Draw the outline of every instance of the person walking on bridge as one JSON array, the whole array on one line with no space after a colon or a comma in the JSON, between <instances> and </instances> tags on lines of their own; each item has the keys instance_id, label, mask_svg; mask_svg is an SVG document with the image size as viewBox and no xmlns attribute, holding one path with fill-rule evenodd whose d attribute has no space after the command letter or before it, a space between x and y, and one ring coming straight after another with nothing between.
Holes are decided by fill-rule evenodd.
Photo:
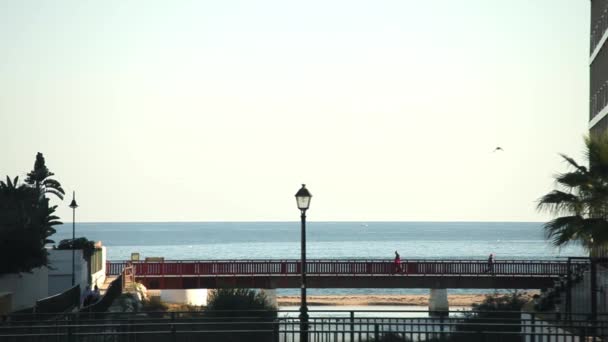
<instances>
[{"instance_id":1,"label":"person walking on bridge","mask_svg":"<svg viewBox=\"0 0 608 342\"><path fill-rule=\"evenodd\" d=\"M494 266L495 258L493 253L491 253L488 258L488 263L486 271L486 273L489 272L493 273L494 271Z\"/></svg>"},{"instance_id":2,"label":"person walking on bridge","mask_svg":"<svg viewBox=\"0 0 608 342\"><path fill-rule=\"evenodd\" d=\"M394 268L394 273L400 273L402 272L401 265L401 261L399 253L396 251L395 250Z\"/></svg>"}]
</instances>

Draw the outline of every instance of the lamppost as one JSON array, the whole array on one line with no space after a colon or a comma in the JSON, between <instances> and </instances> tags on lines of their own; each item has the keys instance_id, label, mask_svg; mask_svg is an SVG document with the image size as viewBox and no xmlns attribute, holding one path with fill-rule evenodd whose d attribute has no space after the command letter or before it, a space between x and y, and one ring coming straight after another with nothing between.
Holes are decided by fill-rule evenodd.
<instances>
[{"instance_id":1,"label":"lamppost","mask_svg":"<svg viewBox=\"0 0 608 342\"><path fill-rule=\"evenodd\" d=\"M302 188L295 195L297 201L297 205L301 212L301 303L299 319L300 319L300 342L308 342L308 318L309 320L306 296L306 272L307 274L306 265L306 211L309 207L311 198L312 196L309 191L305 188L305 184L302 184Z\"/></svg>"},{"instance_id":2,"label":"lamppost","mask_svg":"<svg viewBox=\"0 0 608 342\"><path fill-rule=\"evenodd\" d=\"M72 276L71 281L73 287L75 284L75 248L74 244L75 238L75 211L78 206L75 200L75 190L73 193L73 199L70 204L69 207L73 209L73 224L72 245L71 243L72 251Z\"/></svg>"}]
</instances>

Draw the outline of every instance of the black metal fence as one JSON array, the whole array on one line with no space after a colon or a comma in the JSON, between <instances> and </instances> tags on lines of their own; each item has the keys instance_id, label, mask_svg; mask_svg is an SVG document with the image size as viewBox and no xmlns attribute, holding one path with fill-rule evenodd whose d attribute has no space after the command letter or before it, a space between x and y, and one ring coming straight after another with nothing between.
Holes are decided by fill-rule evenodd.
<instances>
[{"instance_id":1,"label":"black metal fence","mask_svg":"<svg viewBox=\"0 0 608 342\"><path fill-rule=\"evenodd\" d=\"M605 341L608 330L608 321L605 316L596 321L588 321L586 316L576 316L566 322L560 317L530 313L511 312L500 318L493 311L491 316L483 318L480 313L457 311L443 317L430 317L427 312L415 311L311 311L307 332L309 342L419 341L466 341L509 342L514 341L537 342L564 342ZM158 313L108 313L105 319L94 319L87 315L68 314L45 321L43 315L25 317L4 316L0 329L0 341L16 342L27 341L35 342L78 341L102 342L161 341L235 341L301 342L301 324L296 312L278 311L275 318L260 317L259 312L241 312L238 317L207 317L204 312Z\"/></svg>"}]
</instances>

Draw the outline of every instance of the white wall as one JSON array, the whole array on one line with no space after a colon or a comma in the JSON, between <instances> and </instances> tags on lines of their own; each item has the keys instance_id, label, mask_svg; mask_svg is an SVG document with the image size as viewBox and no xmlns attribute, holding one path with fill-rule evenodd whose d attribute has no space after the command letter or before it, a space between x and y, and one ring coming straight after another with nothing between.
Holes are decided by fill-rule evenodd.
<instances>
[{"instance_id":1,"label":"white wall","mask_svg":"<svg viewBox=\"0 0 608 342\"><path fill-rule=\"evenodd\" d=\"M57 250L49 249L49 262L48 283L48 291L45 297L61 293L72 287L71 281L72 271L72 250ZM88 283L87 268L87 262L84 260L82 250L75 250L75 284L80 284L81 291L84 291Z\"/></svg>"},{"instance_id":2,"label":"white wall","mask_svg":"<svg viewBox=\"0 0 608 342\"><path fill-rule=\"evenodd\" d=\"M45 267L41 267L33 270L31 273L9 274L0 276L0 292L8 292L12 293L12 306L11 311L19 310L34 307L36 301L48 296L48 290L49 270Z\"/></svg>"},{"instance_id":3,"label":"white wall","mask_svg":"<svg viewBox=\"0 0 608 342\"><path fill-rule=\"evenodd\" d=\"M101 270L93 274L92 275L92 281L91 285L93 288L96 284L100 288L105 281L106 275L106 257L107 253L105 245L101 247L102 251L102 266Z\"/></svg>"},{"instance_id":4,"label":"white wall","mask_svg":"<svg viewBox=\"0 0 608 342\"><path fill-rule=\"evenodd\" d=\"M203 305L207 305L207 289L187 289L183 290L160 290L161 301L169 303L174 303L195 305L199 306Z\"/></svg>"}]
</instances>

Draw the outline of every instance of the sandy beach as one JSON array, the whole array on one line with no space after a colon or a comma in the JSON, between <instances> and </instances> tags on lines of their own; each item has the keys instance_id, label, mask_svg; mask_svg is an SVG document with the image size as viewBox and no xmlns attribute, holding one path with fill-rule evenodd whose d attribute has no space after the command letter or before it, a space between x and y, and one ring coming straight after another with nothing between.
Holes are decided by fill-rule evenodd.
<instances>
[{"instance_id":1,"label":"sandy beach","mask_svg":"<svg viewBox=\"0 0 608 342\"><path fill-rule=\"evenodd\" d=\"M343 296L329 295L323 296L307 296L308 305L399 305L428 306L429 295L347 295ZM487 294L449 294L448 297L449 304L453 306L469 306L482 302ZM279 296L277 299L279 306L296 306L300 304L300 296ZM529 293L530 296L534 293Z\"/></svg>"}]
</instances>

